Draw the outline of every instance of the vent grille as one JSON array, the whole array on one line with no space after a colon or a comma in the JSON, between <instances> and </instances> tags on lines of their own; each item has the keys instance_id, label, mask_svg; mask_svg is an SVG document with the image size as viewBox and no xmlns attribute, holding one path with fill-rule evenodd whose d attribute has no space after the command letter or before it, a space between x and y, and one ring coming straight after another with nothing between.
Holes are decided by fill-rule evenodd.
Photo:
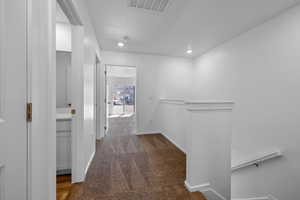
<instances>
[{"instance_id":1,"label":"vent grille","mask_svg":"<svg viewBox=\"0 0 300 200\"><path fill-rule=\"evenodd\" d=\"M128 0L129 2L129 7L143 9L159 12L164 12L169 4L170 0Z\"/></svg>"}]
</instances>

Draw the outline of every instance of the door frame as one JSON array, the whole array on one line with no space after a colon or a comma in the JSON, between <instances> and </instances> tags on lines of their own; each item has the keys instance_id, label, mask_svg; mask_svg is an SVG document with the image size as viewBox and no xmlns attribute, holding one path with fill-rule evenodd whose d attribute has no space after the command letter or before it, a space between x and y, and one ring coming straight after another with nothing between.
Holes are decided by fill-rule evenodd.
<instances>
[{"instance_id":1,"label":"door frame","mask_svg":"<svg viewBox=\"0 0 300 200\"><path fill-rule=\"evenodd\" d=\"M96 55L95 78L96 78L95 83L96 83L95 88L96 101L95 99L96 113L95 123L96 133L96 140L100 140L101 138L101 104L99 104L101 96L101 84L100 80L101 80L100 76L101 68L101 59L99 59L98 55Z\"/></svg>"},{"instance_id":2,"label":"door frame","mask_svg":"<svg viewBox=\"0 0 300 200\"><path fill-rule=\"evenodd\" d=\"M57 1L49 0L26 0L27 22L27 35L26 39L27 47L27 51L26 55L27 59L27 102L33 103L33 118L32 122L27 123L28 146L27 167L27 197L24 197L28 200L52 200L56 199L56 5ZM75 8L71 1L66 2L71 3L69 11Z\"/></svg>"},{"instance_id":3,"label":"door frame","mask_svg":"<svg viewBox=\"0 0 300 200\"><path fill-rule=\"evenodd\" d=\"M27 47L27 51L26 55L27 59L27 102L32 104L33 113L32 122L27 122L27 150L28 154L27 159L27 200L37 200L41 199L50 200L56 199L56 110L56 48L55 36L56 12L56 1L50 0L26 0L27 20L27 35L26 39Z\"/></svg>"},{"instance_id":4,"label":"door frame","mask_svg":"<svg viewBox=\"0 0 300 200\"><path fill-rule=\"evenodd\" d=\"M104 119L104 128L103 126L104 132L104 136L108 135L107 134L108 128L109 128L108 123L108 117L107 100L107 68L110 67L120 67L135 68L136 79L135 86L135 113L137 126L138 128L138 121L137 104L137 96L138 78L138 68L137 66L129 65L125 65L109 64L105 64L104 67Z\"/></svg>"}]
</instances>

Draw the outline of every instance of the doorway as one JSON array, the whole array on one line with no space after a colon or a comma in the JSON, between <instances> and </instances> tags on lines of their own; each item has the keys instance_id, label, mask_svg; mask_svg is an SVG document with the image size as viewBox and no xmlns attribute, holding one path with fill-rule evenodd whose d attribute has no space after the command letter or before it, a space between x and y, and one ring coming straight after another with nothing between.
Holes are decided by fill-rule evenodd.
<instances>
[{"instance_id":1,"label":"doorway","mask_svg":"<svg viewBox=\"0 0 300 200\"><path fill-rule=\"evenodd\" d=\"M106 135L111 136L115 136L136 134L137 127L136 122L136 78L137 76L136 67L132 66L109 65L105 65L105 84L106 120Z\"/></svg>"},{"instance_id":2,"label":"doorway","mask_svg":"<svg viewBox=\"0 0 300 200\"><path fill-rule=\"evenodd\" d=\"M90 75L90 71L94 73L90 68L83 68L84 64L84 28L79 18L73 16L78 16L76 11L74 5L61 0L57 0L56 9L56 88L56 164L57 186L57 199L64 200L70 191L71 184L83 181L85 174L85 154L80 153L84 151L83 137L84 107L84 90L85 80L88 81L86 77Z\"/></svg>"},{"instance_id":3,"label":"doorway","mask_svg":"<svg viewBox=\"0 0 300 200\"><path fill-rule=\"evenodd\" d=\"M57 1L56 8L56 163L57 195L57 199L62 200L66 199L68 195L69 190L63 190L62 185L67 188L71 187L72 179L72 163L72 139L73 135L72 131L72 123L74 123L74 117L72 114L72 109L74 109L72 98L72 67L72 25L64 12Z\"/></svg>"}]
</instances>

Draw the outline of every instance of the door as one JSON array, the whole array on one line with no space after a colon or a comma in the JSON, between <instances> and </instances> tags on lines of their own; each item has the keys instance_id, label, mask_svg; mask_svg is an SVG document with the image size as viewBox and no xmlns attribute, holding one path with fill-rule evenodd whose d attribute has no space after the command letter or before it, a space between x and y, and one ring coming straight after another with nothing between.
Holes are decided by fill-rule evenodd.
<instances>
[{"instance_id":1,"label":"door","mask_svg":"<svg viewBox=\"0 0 300 200\"><path fill-rule=\"evenodd\" d=\"M99 60L96 55L96 59L94 71L94 81L93 85L94 93L93 91L94 99L94 129L96 136L97 139L98 129L97 131L98 119L99 121L98 117L97 113L98 113L97 94L98 94L97 91L97 83L98 83L97 79L98 65L100 64Z\"/></svg>"},{"instance_id":2,"label":"door","mask_svg":"<svg viewBox=\"0 0 300 200\"><path fill-rule=\"evenodd\" d=\"M12 0L0 0L0 86L0 200L22 200L26 199L27 193L27 143L26 101L26 84L27 80L26 69L26 39L27 41L26 28L27 24L26 19L26 1Z\"/></svg>"}]
</instances>

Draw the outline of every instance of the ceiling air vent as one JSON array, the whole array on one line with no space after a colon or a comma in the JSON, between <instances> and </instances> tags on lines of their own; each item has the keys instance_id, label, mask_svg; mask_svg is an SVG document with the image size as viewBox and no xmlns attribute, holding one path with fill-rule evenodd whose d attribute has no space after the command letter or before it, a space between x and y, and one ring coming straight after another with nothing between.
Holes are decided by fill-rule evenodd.
<instances>
[{"instance_id":1,"label":"ceiling air vent","mask_svg":"<svg viewBox=\"0 0 300 200\"><path fill-rule=\"evenodd\" d=\"M129 2L129 7L144 9L159 12L164 12L166 8L169 4L170 0L128 0Z\"/></svg>"}]
</instances>

